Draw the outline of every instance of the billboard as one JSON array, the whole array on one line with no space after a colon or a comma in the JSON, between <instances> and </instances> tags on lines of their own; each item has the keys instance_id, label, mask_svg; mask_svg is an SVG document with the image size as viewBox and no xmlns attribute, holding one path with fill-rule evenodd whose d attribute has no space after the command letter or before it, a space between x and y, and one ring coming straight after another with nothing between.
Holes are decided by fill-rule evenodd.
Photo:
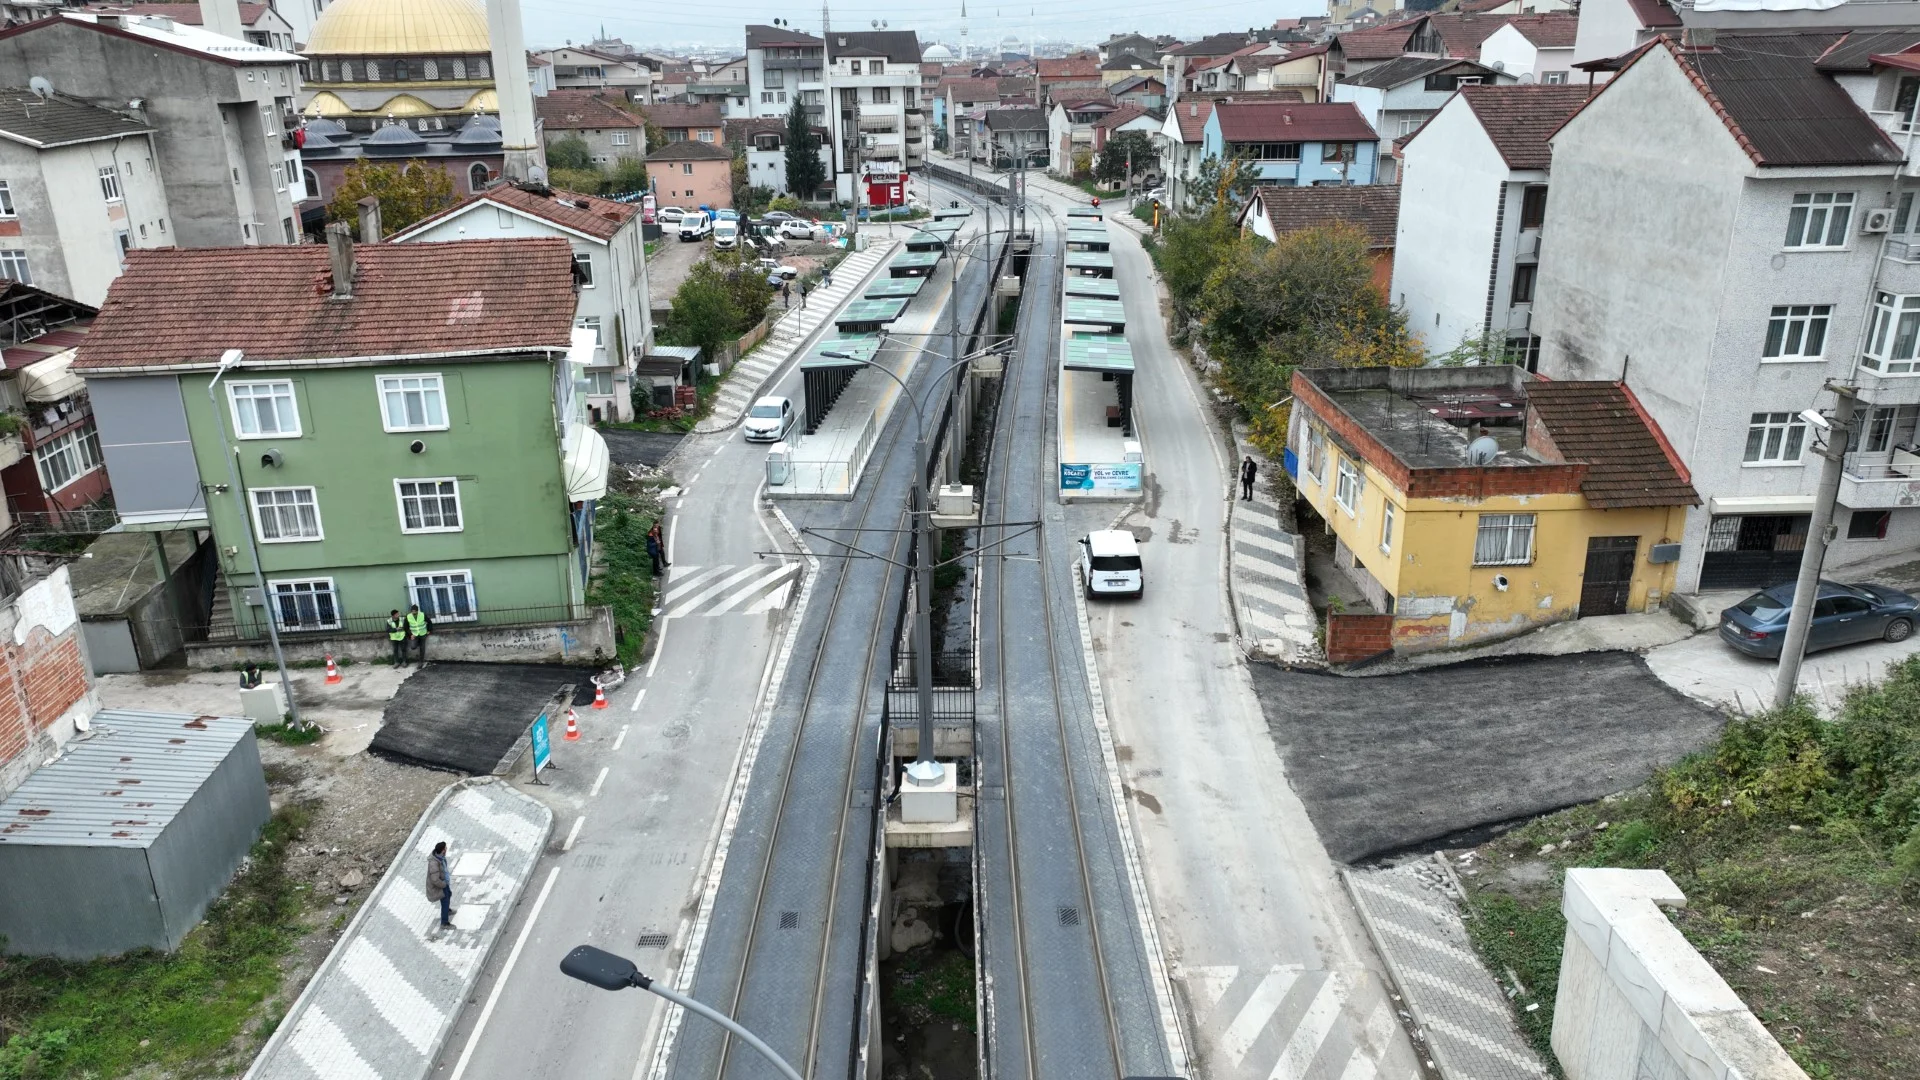
<instances>
[{"instance_id":1,"label":"billboard","mask_svg":"<svg viewBox=\"0 0 1920 1080\"><path fill-rule=\"evenodd\" d=\"M1142 487L1142 464L1138 462L1123 463L1060 463L1060 487L1062 491L1074 491L1139 492Z\"/></svg>"}]
</instances>

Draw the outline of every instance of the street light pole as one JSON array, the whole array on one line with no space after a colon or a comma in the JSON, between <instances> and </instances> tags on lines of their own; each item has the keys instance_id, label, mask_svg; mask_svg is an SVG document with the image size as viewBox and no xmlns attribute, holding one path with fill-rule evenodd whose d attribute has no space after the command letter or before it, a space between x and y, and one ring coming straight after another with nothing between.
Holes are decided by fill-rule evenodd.
<instances>
[{"instance_id":1,"label":"street light pole","mask_svg":"<svg viewBox=\"0 0 1920 1080\"><path fill-rule=\"evenodd\" d=\"M1857 395L1855 387L1829 382L1829 387L1836 395L1836 407L1830 423L1811 410L1801 416L1820 422L1809 426L1826 428L1828 434L1826 450L1816 452L1825 459L1794 592L1793 601L1776 677L1775 708L1783 708L1791 704L1797 690L1797 682L1809 634L1826 550L1833 530L1832 519L1851 438Z\"/></svg>"},{"instance_id":2,"label":"street light pole","mask_svg":"<svg viewBox=\"0 0 1920 1080\"><path fill-rule=\"evenodd\" d=\"M802 1080L800 1074L767 1044L742 1025L719 1011L662 985L640 972L632 961L591 946L581 945L574 948L562 960L560 966L564 974L605 990L617 990L633 987L643 989L710 1020L739 1038L760 1054L788 1080Z\"/></svg>"}]
</instances>

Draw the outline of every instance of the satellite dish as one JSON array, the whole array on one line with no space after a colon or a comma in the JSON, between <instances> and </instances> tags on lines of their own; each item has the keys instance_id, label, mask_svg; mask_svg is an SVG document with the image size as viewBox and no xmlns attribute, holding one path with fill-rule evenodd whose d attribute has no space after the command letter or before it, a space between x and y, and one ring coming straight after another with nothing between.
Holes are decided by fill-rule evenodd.
<instances>
[{"instance_id":1,"label":"satellite dish","mask_svg":"<svg viewBox=\"0 0 1920 1080\"><path fill-rule=\"evenodd\" d=\"M1491 465L1501 452L1497 440L1490 436L1483 435L1471 441L1467 453L1469 464L1477 466Z\"/></svg>"},{"instance_id":2,"label":"satellite dish","mask_svg":"<svg viewBox=\"0 0 1920 1080\"><path fill-rule=\"evenodd\" d=\"M30 90L42 99L48 98L53 92L53 86L47 78L40 76L34 76L29 79L28 85Z\"/></svg>"}]
</instances>

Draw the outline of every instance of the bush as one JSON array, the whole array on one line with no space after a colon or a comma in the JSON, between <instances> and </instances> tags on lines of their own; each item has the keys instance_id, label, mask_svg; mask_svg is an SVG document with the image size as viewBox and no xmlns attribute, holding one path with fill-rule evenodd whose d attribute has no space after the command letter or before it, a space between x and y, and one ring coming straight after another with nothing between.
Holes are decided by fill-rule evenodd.
<instances>
[{"instance_id":1,"label":"bush","mask_svg":"<svg viewBox=\"0 0 1920 1080\"><path fill-rule=\"evenodd\" d=\"M550 170L591 170L593 166L590 149L584 139L578 136L567 136L555 141L547 147L547 159Z\"/></svg>"},{"instance_id":2,"label":"bush","mask_svg":"<svg viewBox=\"0 0 1920 1080\"><path fill-rule=\"evenodd\" d=\"M608 178L598 170L590 168L582 169L555 167L550 171L550 182L552 187L557 189L591 195L603 194L607 190Z\"/></svg>"}]
</instances>

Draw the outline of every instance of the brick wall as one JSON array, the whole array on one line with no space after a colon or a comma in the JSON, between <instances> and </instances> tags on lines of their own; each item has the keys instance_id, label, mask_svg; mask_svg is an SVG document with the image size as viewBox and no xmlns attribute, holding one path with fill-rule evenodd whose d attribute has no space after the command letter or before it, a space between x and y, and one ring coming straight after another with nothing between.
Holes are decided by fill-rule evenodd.
<instances>
[{"instance_id":1,"label":"brick wall","mask_svg":"<svg viewBox=\"0 0 1920 1080\"><path fill-rule=\"evenodd\" d=\"M1393 615L1329 614L1326 640L1326 652L1329 662L1344 663L1366 659L1391 650L1394 619Z\"/></svg>"},{"instance_id":2,"label":"brick wall","mask_svg":"<svg viewBox=\"0 0 1920 1080\"><path fill-rule=\"evenodd\" d=\"M87 699L92 688L80 640L82 628L74 612L65 568L29 586L25 593L0 611L0 798L14 787L71 734L71 725L55 725Z\"/></svg>"}]
</instances>

